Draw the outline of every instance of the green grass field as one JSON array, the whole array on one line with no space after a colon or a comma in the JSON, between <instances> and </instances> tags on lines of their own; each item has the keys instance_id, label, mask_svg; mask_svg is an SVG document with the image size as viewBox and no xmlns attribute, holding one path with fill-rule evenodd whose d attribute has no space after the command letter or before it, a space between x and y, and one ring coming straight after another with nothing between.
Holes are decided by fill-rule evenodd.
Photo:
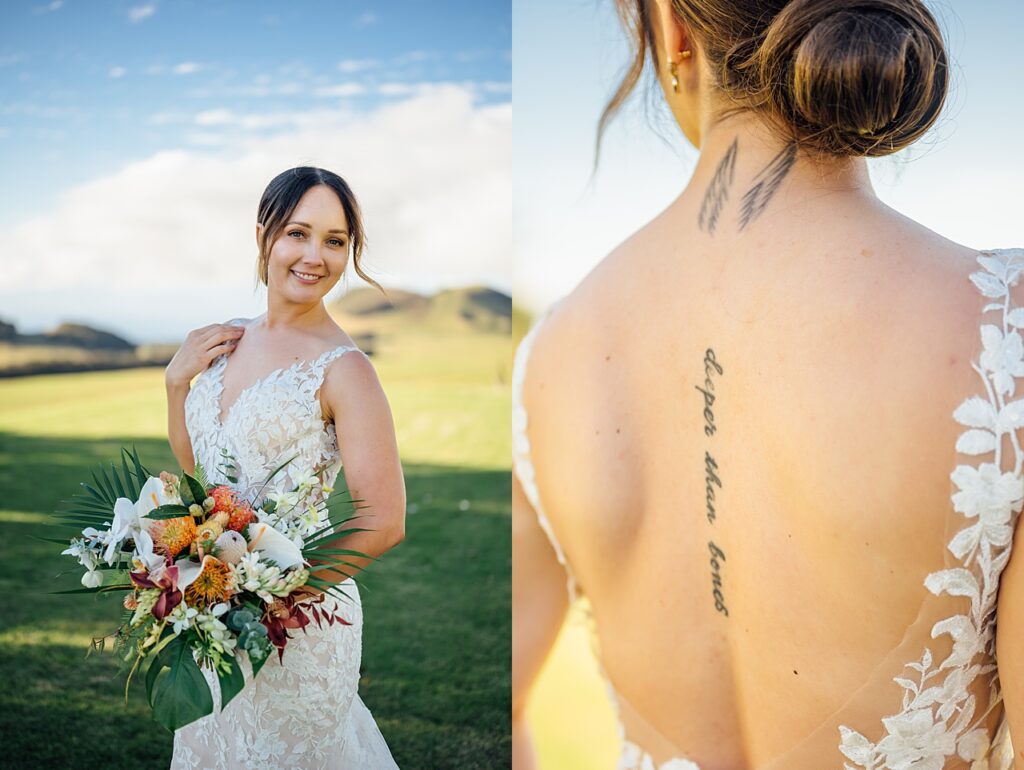
<instances>
[{"instance_id":1,"label":"green grass field","mask_svg":"<svg viewBox=\"0 0 1024 770\"><path fill-rule=\"evenodd\" d=\"M509 402L510 337L465 333L429 334L424 330L384 340L374 360L395 415L410 504L406 540L360 578L365 616L360 691L403 770L442 768L497 768L509 766L510 653ZM75 562L56 546L30 537L72 534L67 530L47 531L51 513L99 463L117 459L120 447L135 444L149 470L179 470L167 443L162 368L16 378L0 382L0 676L0 766L16 768L164 768L170 762L172 735L151 720L141 681L133 680L127 706L124 700L124 678L111 651L85 656L91 639L114 631L119 614L118 599L51 595L49 591L80 586Z\"/></svg>"}]
</instances>

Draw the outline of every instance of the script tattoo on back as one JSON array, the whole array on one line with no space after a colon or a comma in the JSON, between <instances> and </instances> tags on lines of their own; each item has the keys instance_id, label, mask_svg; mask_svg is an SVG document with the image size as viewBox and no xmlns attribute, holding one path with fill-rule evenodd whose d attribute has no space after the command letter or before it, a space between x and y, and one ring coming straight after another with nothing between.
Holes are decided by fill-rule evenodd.
<instances>
[{"instance_id":1,"label":"script tattoo on back","mask_svg":"<svg viewBox=\"0 0 1024 770\"><path fill-rule=\"evenodd\" d=\"M714 375L721 376L724 372L713 349L707 348L703 362L705 376L703 385L694 386L703 396L704 410L703 408L704 432L710 443L717 433L718 429L715 420L714 405L716 400ZM706 448L704 458L705 494L706 515L709 525L713 527L717 519L716 488L721 489L722 483L718 465L710 450ZM726 559L724 551L710 539L708 545L710 557L712 592L716 610L728 618L729 613L724 596L722 574L722 566Z\"/></svg>"},{"instance_id":2,"label":"script tattoo on back","mask_svg":"<svg viewBox=\"0 0 1024 770\"><path fill-rule=\"evenodd\" d=\"M728 198L729 190L734 180L735 172L735 162L738 149L738 137L732 143L719 163L711 182L704 196L701 206L698 223L700 228L713 235L723 206Z\"/></svg>"}]
</instances>

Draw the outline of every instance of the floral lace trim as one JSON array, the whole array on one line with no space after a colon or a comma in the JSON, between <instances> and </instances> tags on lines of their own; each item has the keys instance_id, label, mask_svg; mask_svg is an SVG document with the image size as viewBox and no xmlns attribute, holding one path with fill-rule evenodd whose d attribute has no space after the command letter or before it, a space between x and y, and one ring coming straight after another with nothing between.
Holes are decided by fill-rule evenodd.
<instances>
[{"instance_id":1,"label":"floral lace trim","mask_svg":"<svg viewBox=\"0 0 1024 770\"><path fill-rule=\"evenodd\" d=\"M1015 378L1024 375L1024 342L1019 331L1024 327L1024 307L1012 307L1010 292L1024 270L1024 249L1001 249L981 252L976 261L985 269L971 273L970 280L990 302L982 311L999 313L998 323L983 323L980 330L984 350L972 367L981 378L985 394L968 397L952 414L956 422L968 428L957 438L956 452L973 456L994 454L992 461L957 465L949 476L959 489L951 497L955 510L973 522L959 531L948 544L948 550L962 565L930 573L923 583L932 594L969 598L971 611L935 622L931 632L933 640L948 634L953 644L951 653L939 663L927 647L920 659L905 665L913 673L893 679L903 690L901 712L882 719L886 734L877 744L847 726L840 726L840 751L849 761L844 770L941 770L952 755L971 763L971 770L1000 770L1013 766L1005 717L992 742L984 721L1001 700L996 664L994 623L999 578L1010 557L1014 525L1024 503L1024 479L1020 476L1024 457L1015 429L1024 426L1024 398L1012 401L1016 391ZM988 709L976 716L975 696L967 690L978 676L991 676ZM1004 433L1009 435L1013 451L1012 470L1006 470L1002 451Z\"/></svg>"},{"instance_id":2,"label":"floral lace trim","mask_svg":"<svg viewBox=\"0 0 1024 770\"><path fill-rule=\"evenodd\" d=\"M511 383L512 393L512 442L513 468L526 496L534 510L541 526L566 574L567 588L570 604L578 598L577 582L563 550L542 507L536 482L535 472L530 453L530 442L527 434L528 424L528 415L522 400L522 393L525 381L528 359L536 334L547 316L546 312L534 325L519 344L515 356Z\"/></svg>"},{"instance_id":3,"label":"floral lace trim","mask_svg":"<svg viewBox=\"0 0 1024 770\"><path fill-rule=\"evenodd\" d=\"M313 359L277 369L252 383L237 395L222 423L220 416L223 381L222 377L228 354L221 355L196 380L185 401L186 423L196 459L202 462L213 482L228 483L220 450L227 449L237 461L235 489L248 496L261 488L268 474L292 455L300 455L294 463L279 473L267 489L282 490L294 486L290 468L328 466L323 483L333 485L341 466L335 424L323 422L318 395L327 366L339 356L359 349L351 346L339 346ZM235 318L226 323L245 326L249 319Z\"/></svg>"}]
</instances>

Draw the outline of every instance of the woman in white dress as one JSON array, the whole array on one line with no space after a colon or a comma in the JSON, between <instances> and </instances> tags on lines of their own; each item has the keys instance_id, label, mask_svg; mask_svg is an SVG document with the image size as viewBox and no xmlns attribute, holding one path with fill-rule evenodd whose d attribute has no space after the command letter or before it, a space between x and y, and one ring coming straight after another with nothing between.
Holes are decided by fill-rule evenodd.
<instances>
[{"instance_id":1,"label":"woman in white dress","mask_svg":"<svg viewBox=\"0 0 1024 770\"><path fill-rule=\"evenodd\" d=\"M530 692L573 598L587 597L602 669L618 710L623 746L619 770L938 770L1012 767L1011 733L1024 738L1024 555L1010 559L1013 533L1024 499L1023 384L1024 249L978 251L944 239L881 203L873 191L865 159L898 151L920 137L937 119L946 96L948 64L940 28L920 0L620 0L635 37L636 61L605 117L612 114L650 63L679 128L701 155L679 198L606 258L537 323L518 350L514 375L513 602L513 766L525 770L535 764L524 715Z\"/></svg>"},{"instance_id":2,"label":"woman in white dress","mask_svg":"<svg viewBox=\"0 0 1024 770\"><path fill-rule=\"evenodd\" d=\"M166 370L170 444L183 469L190 472L199 460L212 482L230 485L248 499L259 490L268 474L292 456L298 455L261 494L290 491L303 473L321 471L314 485L319 500L325 499L342 466L351 496L362 501L360 526L370 530L349 535L338 545L376 557L398 544L404 537L405 490L390 409L371 362L327 313L323 300L349 266L366 279L359 262L365 239L359 206L347 183L331 171L300 166L276 176L260 199L256 235L259 252L257 274L267 289L267 310L262 316L209 325L190 332ZM248 684L221 713L217 677L204 671L214 694L215 712L175 732L173 768L336 768L340 770L382 770L396 767L383 736L357 693L361 650L362 609L352 575L321 571L351 598L346 602L325 594L322 605L348 622L291 632L281 664L273 653L253 682L246 661L241 664Z\"/></svg>"}]
</instances>

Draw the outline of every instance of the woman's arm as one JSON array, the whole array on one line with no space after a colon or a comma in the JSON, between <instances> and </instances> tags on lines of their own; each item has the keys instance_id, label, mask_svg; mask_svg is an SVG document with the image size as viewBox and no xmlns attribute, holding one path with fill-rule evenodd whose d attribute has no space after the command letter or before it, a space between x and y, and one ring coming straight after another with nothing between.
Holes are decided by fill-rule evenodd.
<instances>
[{"instance_id":1,"label":"woman's arm","mask_svg":"<svg viewBox=\"0 0 1024 770\"><path fill-rule=\"evenodd\" d=\"M168 408L168 438L171 448L183 471L190 474L194 472L195 460L185 421L185 401L190 389L191 380L210 365L217 356L234 350L238 340L244 333L244 329L227 324L212 324L189 332L164 371Z\"/></svg>"},{"instance_id":2,"label":"woman's arm","mask_svg":"<svg viewBox=\"0 0 1024 770\"><path fill-rule=\"evenodd\" d=\"M996 638L996 653L999 677L1015 758L1018 762L1024 762L1024 526L1018 523L1014 546L1009 563L1001 576L997 607Z\"/></svg>"},{"instance_id":3,"label":"woman's arm","mask_svg":"<svg viewBox=\"0 0 1024 770\"><path fill-rule=\"evenodd\" d=\"M525 717L525 708L531 688L560 631L569 605L565 572L539 523L537 516L520 487L518 479L514 477L512 503L513 558L512 743L514 770L532 770L536 763Z\"/></svg>"},{"instance_id":4,"label":"woman's arm","mask_svg":"<svg viewBox=\"0 0 1024 770\"><path fill-rule=\"evenodd\" d=\"M194 472L195 461L189 435L186 428L184 404L190 389L189 382L182 383L165 380L166 385L168 416L168 439L172 450L183 471L190 474Z\"/></svg>"},{"instance_id":5,"label":"woman's arm","mask_svg":"<svg viewBox=\"0 0 1024 770\"><path fill-rule=\"evenodd\" d=\"M321 387L321 397L334 421L345 479L352 498L359 501L358 518L348 525L371 530L351 534L327 544L324 548L342 548L361 552L375 558L403 541L405 530L406 492L390 408L373 366L365 356L350 352L332 363ZM316 575L328 581L339 582L367 567L371 560L355 557L344 557L354 565L344 573L324 569Z\"/></svg>"}]
</instances>

